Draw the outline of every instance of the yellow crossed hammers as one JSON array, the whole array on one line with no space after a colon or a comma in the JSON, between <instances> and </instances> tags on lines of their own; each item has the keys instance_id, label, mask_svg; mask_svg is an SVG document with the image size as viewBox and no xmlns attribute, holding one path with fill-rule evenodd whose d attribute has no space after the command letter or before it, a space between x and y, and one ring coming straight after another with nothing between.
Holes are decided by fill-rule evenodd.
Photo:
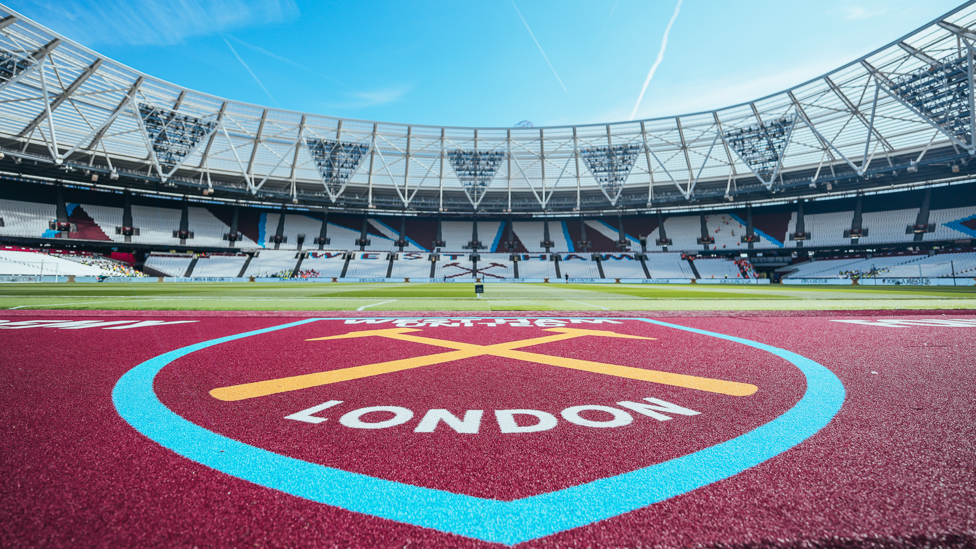
<instances>
[{"instance_id":1,"label":"yellow crossed hammers","mask_svg":"<svg viewBox=\"0 0 976 549\"><path fill-rule=\"evenodd\" d=\"M421 330L408 328L393 328L377 330L357 331L341 335L310 339L306 341L332 340L375 336L454 349L449 352L303 375L217 388L210 391L211 396L223 401L237 401L346 381L425 366L485 355L501 357L686 388L734 396L749 396L758 390L755 385L609 364L520 351L515 349L585 336L651 340L656 339L604 331L567 328L552 328L545 330L559 334L549 336L485 346L423 337L407 334Z\"/></svg>"}]
</instances>

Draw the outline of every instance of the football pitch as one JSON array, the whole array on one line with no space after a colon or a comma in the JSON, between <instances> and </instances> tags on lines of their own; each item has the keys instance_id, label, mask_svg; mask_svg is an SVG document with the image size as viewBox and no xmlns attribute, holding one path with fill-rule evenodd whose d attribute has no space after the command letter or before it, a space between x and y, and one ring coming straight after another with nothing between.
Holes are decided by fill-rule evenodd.
<instances>
[{"instance_id":1,"label":"football pitch","mask_svg":"<svg viewBox=\"0 0 976 549\"><path fill-rule=\"evenodd\" d=\"M597 284L532 284L492 283L484 284L484 293L478 298L474 283L193 283L7 284L0 286L0 308L7 310L194 310L239 311L643 311L877 310L900 309L976 309L976 287L883 286L780 286Z\"/></svg>"}]
</instances>

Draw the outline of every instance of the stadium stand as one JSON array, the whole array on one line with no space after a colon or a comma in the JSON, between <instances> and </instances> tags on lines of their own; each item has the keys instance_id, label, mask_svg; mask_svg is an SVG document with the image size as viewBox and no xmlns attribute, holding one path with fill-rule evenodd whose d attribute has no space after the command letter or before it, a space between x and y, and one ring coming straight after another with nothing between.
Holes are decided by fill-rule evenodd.
<instances>
[{"instance_id":1,"label":"stadium stand","mask_svg":"<svg viewBox=\"0 0 976 549\"><path fill-rule=\"evenodd\" d=\"M496 253L501 245L501 241L505 238L504 234L506 223L497 221L478 221L478 236L487 253Z\"/></svg>"},{"instance_id":2,"label":"stadium stand","mask_svg":"<svg viewBox=\"0 0 976 549\"><path fill-rule=\"evenodd\" d=\"M514 267L510 254L479 253L479 258L477 262L477 276L485 278L514 278ZM493 230L497 233L499 227L495 226ZM479 232L483 224L479 221Z\"/></svg>"},{"instance_id":3,"label":"stadium stand","mask_svg":"<svg viewBox=\"0 0 976 549\"><path fill-rule=\"evenodd\" d=\"M0 199L0 216L4 221L3 226L0 226L0 235L22 236L29 237L53 237L56 233L49 229L49 222L57 220L56 205L12 200Z\"/></svg>"},{"instance_id":4,"label":"stadium stand","mask_svg":"<svg viewBox=\"0 0 976 549\"><path fill-rule=\"evenodd\" d=\"M436 218L423 218L419 217L415 218L410 217L406 221L406 237L422 251L431 251L433 248L433 243L436 239L438 222Z\"/></svg>"},{"instance_id":5,"label":"stadium stand","mask_svg":"<svg viewBox=\"0 0 976 549\"><path fill-rule=\"evenodd\" d=\"M316 271L320 277L340 277L346 261L345 260L346 253L341 251L310 251L302 262L301 270L309 270Z\"/></svg>"},{"instance_id":6,"label":"stadium stand","mask_svg":"<svg viewBox=\"0 0 976 549\"><path fill-rule=\"evenodd\" d=\"M656 215L644 215L644 216L622 217L625 231L628 238L635 242L639 243L642 236L646 239L648 249L655 248L655 241L659 238L658 219ZM605 250L608 251L616 251L614 250Z\"/></svg>"},{"instance_id":7,"label":"stadium stand","mask_svg":"<svg viewBox=\"0 0 976 549\"><path fill-rule=\"evenodd\" d=\"M269 236L276 232L281 211L246 205L195 204L187 206L188 228L194 234L182 246L173 234L179 227L178 201L132 194L133 226L140 230L129 242L115 230L123 225L123 194L74 188L65 189L65 214L73 229L68 234L50 229L57 216L57 206L45 202L51 188L27 183L24 192L0 188L0 237L78 240L107 256L111 249L95 247L98 242L132 245L149 254L145 265L151 274L184 277L189 260L163 254L169 251L185 251L197 246L227 250L232 256L200 255L191 277L237 277L244 260L237 251L274 249ZM914 190L863 196L862 226L868 233L855 240L843 235L853 223L857 197L805 201L805 229L811 236L802 249L816 251L817 262L778 270L790 278L882 277L917 277L920 264L923 276L952 276L953 264L943 260L943 251L934 259L895 259L888 256L899 248L917 248L916 235L909 229L919 217L918 206L928 191ZM644 278L639 262L623 258L617 244L621 222L634 255L640 248L639 236L646 236L650 250L658 250L657 214L548 219L551 250L562 255L559 272L575 278L598 278L597 263L589 260L591 253L609 254L601 265L606 278ZM364 250L395 253L401 225L406 232L405 252L421 253L420 259L395 258L391 276L407 278L429 278L431 265L422 251L423 240L435 241L438 222L437 217L398 217L392 215L366 218L368 244ZM927 221L934 231L919 236L926 244L964 246L976 236L976 207L968 186L931 189L932 204ZM316 268L318 258L309 256L297 276L340 276L346 253L359 253L363 216L329 212L328 245L323 246L340 254ZM796 201L767 206L753 206L752 215L758 250L795 248L798 244L787 236L797 227ZM508 256L508 220L478 221L480 276L515 277L515 268ZM741 208L705 213L706 228L716 251L746 251L750 247L740 240L745 235L748 212ZM454 267L444 269L449 262L440 261L440 276L468 275L472 221L443 221L445 250L462 256ZM314 239L322 232L319 213L287 211L281 252L297 252L299 234L305 234L302 250L318 251ZM701 218L697 213L665 217L672 250L700 250ZM543 254L544 221L521 218L512 224L515 248ZM692 278L688 262L654 251L646 262L652 278ZM387 275L388 260L361 260L351 260L347 277L376 278ZM695 265L701 278L736 276L734 262L699 259ZM268 265L258 256L247 274L287 275L294 266L289 253ZM537 260L519 262L518 269L521 278L555 278L557 265ZM232 246L224 238L237 211L241 239ZM973 276L964 257L959 256L955 271L960 276ZM125 265L104 263L105 270L118 274L129 272ZM582 240L590 242L586 253L578 251ZM22 244L23 240L7 239L7 244ZM873 262L864 261L867 254L873 254ZM746 261L741 268L755 271ZM586 259L566 258L575 253ZM492 262L504 266L488 268ZM762 266L766 272L776 267Z\"/></svg>"},{"instance_id":8,"label":"stadium stand","mask_svg":"<svg viewBox=\"0 0 976 549\"><path fill-rule=\"evenodd\" d=\"M605 237L598 231L589 227L587 224L590 220L571 219L566 220L564 224L569 234L569 241L573 245L576 252L583 253L584 248L581 243L583 240L583 230L581 227L581 221L586 227L586 240L589 244L586 247L586 253L597 251L615 251L615 246L612 240Z\"/></svg>"},{"instance_id":9,"label":"stadium stand","mask_svg":"<svg viewBox=\"0 0 976 549\"><path fill-rule=\"evenodd\" d=\"M167 276L178 277L184 276L193 258L193 254L178 254L154 252L147 257L143 267L163 274ZM236 276L236 273L230 276Z\"/></svg>"},{"instance_id":10,"label":"stadium stand","mask_svg":"<svg viewBox=\"0 0 976 549\"><path fill-rule=\"evenodd\" d=\"M190 276L194 278L223 277L237 277L247 260L247 256L242 254L207 254L209 255L199 257Z\"/></svg>"},{"instance_id":11,"label":"stadium stand","mask_svg":"<svg viewBox=\"0 0 976 549\"><path fill-rule=\"evenodd\" d=\"M566 221L549 220L550 238L554 245L551 250L554 252L571 252L575 251L575 246L570 237Z\"/></svg>"},{"instance_id":12,"label":"stadium stand","mask_svg":"<svg viewBox=\"0 0 976 549\"><path fill-rule=\"evenodd\" d=\"M227 241L223 240L223 236L230 232L230 227L226 225L206 208L191 206L187 208L188 230L193 233L193 238L188 240L188 244L196 246L223 247L228 246Z\"/></svg>"},{"instance_id":13,"label":"stadium stand","mask_svg":"<svg viewBox=\"0 0 976 549\"><path fill-rule=\"evenodd\" d=\"M97 263L89 265L57 255L32 251L20 250L0 249L0 274L4 275L53 276L126 276L124 275L116 275L113 269L104 269Z\"/></svg>"},{"instance_id":14,"label":"stadium stand","mask_svg":"<svg viewBox=\"0 0 976 549\"><path fill-rule=\"evenodd\" d=\"M971 226L967 227L964 223L973 220L976 215L976 207L971 206L955 208L934 210L930 211L929 223L935 225L935 232L924 234L924 241L942 240L968 239L976 237L976 230Z\"/></svg>"},{"instance_id":15,"label":"stadium stand","mask_svg":"<svg viewBox=\"0 0 976 549\"><path fill-rule=\"evenodd\" d=\"M68 238L71 239L91 240L100 241L111 241L109 237L96 223L80 204L68 203L66 209L68 223L74 227L69 231ZM56 238L63 238L63 233L59 233Z\"/></svg>"},{"instance_id":16,"label":"stadium stand","mask_svg":"<svg viewBox=\"0 0 976 549\"><path fill-rule=\"evenodd\" d=\"M139 234L132 237L133 242L152 244L179 244L179 238L173 237L173 232L179 230L181 214L181 210L137 205L131 205L133 227L139 229Z\"/></svg>"},{"instance_id":17,"label":"stadium stand","mask_svg":"<svg viewBox=\"0 0 976 549\"><path fill-rule=\"evenodd\" d=\"M545 239L545 223L541 221L515 221L513 225L515 233L528 252L536 253L545 252L545 248L541 244ZM568 223L575 223L575 220L569 221L549 220L549 236L552 243L551 252L571 252L575 250L575 244L570 234Z\"/></svg>"},{"instance_id":18,"label":"stadium stand","mask_svg":"<svg viewBox=\"0 0 976 549\"><path fill-rule=\"evenodd\" d=\"M682 215L684 216L669 217L665 219L664 224L666 234L668 238L672 240L673 245L669 246L669 250L698 250L702 249L702 245L698 244L698 240L701 236L701 231L700 216L696 215Z\"/></svg>"},{"instance_id":19,"label":"stadium stand","mask_svg":"<svg viewBox=\"0 0 976 549\"><path fill-rule=\"evenodd\" d=\"M916 235L906 230L918 218L918 209L899 207L902 196L918 201L922 191L906 191L866 197L862 225L868 234L855 241L843 235L852 225L854 198L808 202L804 230L812 235L803 248L848 246L852 244L871 245L910 244ZM66 235L70 239L124 243L125 237L115 232L124 222L120 194L72 188L66 206L68 221L78 229ZM928 221L935 230L922 236L924 242L969 240L976 237L976 205L968 205L966 188L935 191ZM173 234L179 227L180 211L174 201L133 195L133 225L140 233L131 237L131 243L165 246L171 249L181 245ZM0 197L0 235L34 238L64 238L63 234L49 227L56 218L56 205ZM223 235L228 234L235 207L224 205L192 205L187 208L189 227L194 236L183 244L188 247L232 248ZM778 249L797 246L787 235L797 229L796 203L754 207L755 249ZM281 212L243 205L239 209L238 228L242 238L232 247L238 249L274 249L271 237L276 231ZM746 212L741 209L706 213L706 227L718 251L746 250L749 246L740 241L746 230ZM321 231L321 221L316 213L286 213L282 250L298 249L298 234L306 235L301 249L318 249L314 241ZM327 248L358 252L363 217L330 212ZM620 219L613 217L585 218L589 252L618 253ZM668 237L673 241L670 250L700 250L701 227L698 214L683 214L667 218ZM367 218L367 251L395 251L400 229L400 218L390 216ZM577 252L582 236L579 217L548 220L553 253ZM657 249L657 215L623 217L622 221L632 250L640 250L639 237L647 237L649 249ZM485 253L502 253L508 250L508 221L478 221L478 236ZM408 217L405 224L407 240L404 251L422 251L425 240L434 241L438 219L430 217ZM543 253L544 221L514 220L515 249ZM446 246L443 251L467 252L472 221L443 221ZM957 202L960 207L945 207Z\"/></svg>"},{"instance_id":20,"label":"stadium stand","mask_svg":"<svg viewBox=\"0 0 976 549\"><path fill-rule=\"evenodd\" d=\"M274 243L270 240L276 235L278 222L281 214L277 212L262 212L260 215L260 220L258 224L259 230L259 239L257 243L261 248L274 249Z\"/></svg>"},{"instance_id":21,"label":"stadium stand","mask_svg":"<svg viewBox=\"0 0 976 549\"><path fill-rule=\"evenodd\" d=\"M597 219L586 221L588 239L595 245L588 251L599 252L613 252L618 251L618 247L616 243L619 238L619 229L615 228L606 220ZM639 249L640 245L638 240L628 234L627 238L631 241L631 245Z\"/></svg>"},{"instance_id":22,"label":"stadium stand","mask_svg":"<svg viewBox=\"0 0 976 549\"><path fill-rule=\"evenodd\" d=\"M147 276L126 263L109 258L90 254L71 254L49 253L48 255L57 257L78 263L84 265L101 269L105 276L122 277L142 277Z\"/></svg>"},{"instance_id":23,"label":"stadium stand","mask_svg":"<svg viewBox=\"0 0 976 549\"><path fill-rule=\"evenodd\" d=\"M788 272L788 277L794 279L837 278L933 278L958 276L965 277L972 276L976 270L976 252L953 252L935 255L919 254L901 254L885 256L835 258L812 261L792 265L778 270L784 273Z\"/></svg>"},{"instance_id":24,"label":"stadium stand","mask_svg":"<svg viewBox=\"0 0 976 549\"><path fill-rule=\"evenodd\" d=\"M349 261L345 276L348 278L386 278L389 265L389 253L377 251L371 252L360 252L354 253Z\"/></svg>"},{"instance_id":25,"label":"stadium stand","mask_svg":"<svg viewBox=\"0 0 976 549\"><path fill-rule=\"evenodd\" d=\"M383 219L370 217L368 220L368 230L372 233L382 235L388 240L395 241L399 238L399 222L392 219ZM396 223L396 228L391 224Z\"/></svg>"},{"instance_id":26,"label":"stadium stand","mask_svg":"<svg viewBox=\"0 0 976 549\"><path fill-rule=\"evenodd\" d=\"M550 254L529 253L519 255L518 270L519 278L525 278L540 279L547 278L554 279L557 277L555 265Z\"/></svg>"},{"instance_id":27,"label":"stadium stand","mask_svg":"<svg viewBox=\"0 0 976 549\"><path fill-rule=\"evenodd\" d=\"M883 244L901 242L908 240L914 235L906 235L906 228L915 223L919 212L919 208L913 208L890 211L866 212L862 214L862 228L867 230L868 234L859 238L859 244Z\"/></svg>"},{"instance_id":28,"label":"stadium stand","mask_svg":"<svg viewBox=\"0 0 976 549\"><path fill-rule=\"evenodd\" d=\"M775 211L783 206L765 213L760 209L756 209L753 214L753 224L754 234L760 238L759 242L754 243L754 248L763 249L770 249L783 248L789 241L788 234L791 220L795 217L796 211ZM748 248L747 244L741 247Z\"/></svg>"},{"instance_id":29,"label":"stadium stand","mask_svg":"<svg viewBox=\"0 0 976 549\"><path fill-rule=\"evenodd\" d=\"M101 269L79 265L69 261L50 257L45 254L25 252L0 251L0 274L7 275L45 275L49 276L56 275L66 276L70 275L85 276L99 276L104 274Z\"/></svg>"},{"instance_id":30,"label":"stadium stand","mask_svg":"<svg viewBox=\"0 0 976 549\"><path fill-rule=\"evenodd\" d=\"M431 275L431 264L428 253L410 252L397 253L394 261L391 276L397 278L429 278Z\"/></svg>"},{"instance_id":31,"label":"stadium stand","mask_svg":"<svg viewBox=\"0 0 976 549\"><path fill-rule=\"evenodd\" d=\"M593 259L589 253L583 254L569 253L559 255L559 269L561 277L578 278L582 278L597 279L602 278L600 274L598 263ZM642 271L640 278L645 278Z\"/></svg>"},{"instance_id":32,"label":"stadium stand","mask_svg":"<svg viewBox=\"0 0 976 549\"><path fill-rule=\"evenodd\" d=\"M970 252L963 253L950 253L931 256L921 256L911 261L889 267L880 276L889 278L912 277L948 277L957 276L972 277L976 272L976 253Z\"/></svg>"},{"instance_id":33,"label":"stadium stand","mask_svg":"<svg viewBox=\"0 0 976 549\"><path fill-rule=\"evenodd\" d=\"M473 232L473 224L469 221L442 221L441 225L442 237L444 244L442 251L457 253L464 252L472 238Z\"/></svg>"},{"instance_id":34,"label":"stadium stand","mask_svg":"<svg viewBox=\"0 0 976 549\"><path fill-rule=\"evenodd\" d=\"M370 244L366 246L366 251L384 251L391 252L397 250L396 242L396 238L392 238L382 235L375 234L373 231L368 234L368 239L370 240Z\"/></svg>"},{"instance_id":35,"label":"stadium stand","mask_svg":"<svg viewBox=\"0 0 976 549\"><path fill-rule=\"evenodd\" d=\"M125 242L125 237L121 234L116 234L116 228L123 226L123 209L115 207L109 206L90 204L79 204L93 221L109 239L115 242Z\"/></svg>"},{"instance_id":36,"label":"stadium stand","mask_svg":"<svg viewBox=\"0 0 976 549\"><path fill-rule=\"evenodd\" d=\"M709 236L715 239L714 248L718 250L747 248L747 244L741 243L741 237L747 234L747 229L741 216L729 213L719 213L717 214L705 215Z\"/></svg>"},{"instance_id":37,"label":"stadium stand","mask_svg":"<svg viewBox=\"0 0 976 549\"><path fill-rule=\"evenodd\" d=\"M739 267L745 278L752 279L756 279L760 278L755 268L749 260L744 258L741 258L734 261Z\"/></svg>"},{"instance_id":38,"label":"stadium stand","mask_svg":"<svg viewBox=\"0 0 976 549\"><path fill-rule=\"evenodd\" d=\"M544 238L544 223L539 221L516 221L512 223L516 235L528 252L533 253L545 252L545 248L540 245Z\"/></svg>"},{"instance_id":39,"label":"stadium stand","mask_svg":"<svg viewBox=\"0 0 976 549\"><path fill-rule=\"evenodd\" d=\"M360 231L356 231L341 225L335 223L331 220L332 216L330 216L330 220L328 224L328 237L331 243L325 247L331 250L359 250L359 245L356 244L356 240L360 238Z\"/></svg>"},{"instance_id":40,"label":"stadium stand","mask_svg":"<svg viewBox=\"0 0 976 549\"><path fill-rule=\"evenodd\" d=\"M457 254L445 253L439 255L439 259L436 262L434 278L474 278L474 274L473 265L468 254Z\"/></svg>"},{"instance_id":41,"label":"stadium stand","mask_svg":"<svg viewBox=\"0 0 976 549\"><path fill-rule=\"evenodd\" d=\"M675 278L673 279L683 278L694 279L695 275L687 261L683 259L681 253L667 252L660 253L648 253L648 258L645 262L651 278L664 279Z\"/></svg>"},{"instance_id":42,"label":"stadium stand","mask_svg":"<svg viewBox=\"0 0 976 549\"><path fill-rule=\"evenodd\" d=\"M640 261L634 253L611 253L609 254L600 254L604 276L608 278L646 279L646 275Z\"/></svg>"},{"instance_id":43,"label":"stadium stand","mask_svg":"<svg viewBox=\"0 0 976 549\"><path fill-rule=\"evenodd\" d=\"M846 259L826 259L810 261L793 264L782 269L784 272L789 271L783 278L829 278L838 277L840 272L849 266L861 262L862 258L850 258Z\"/></svg>"},{"instance_id":44,"label":"stadium stand","mask_svg":"<svg viewBox=\"0 0 976 549\"><path fill-rule=\"evenodd\" d=\"M279 249L295 250L299 249L299 235L305 235L300 249L317 248L314 244L314 239L318 237L321 231L322 221L309 215L297 214L290 213L285 215L283 234L286 238L286 242L282 243L279 247ZM277 230L277 224L274 229ZM273 247L272 244L267 247Z\"/></svg>"},{"instance_id":45,"label":"stadium stand","mask_svg":"<svg viewBox=\"0 0 976 549\"><path fill-rule=\"evenodd\" d=\"M694 265L702 279L726 279L743 278L741 270L734 259L716 258L700 258L694 260Z\"/></svg>"},{"instance_id":46,"label":"stadium stand","mask_svg":"<svg viewBox=\"0 0 976 549\"><path fill-rule=\"evenodd\" d=\"M262 250L257 252L252 258L243 276L248 277L275 277L286 278L290 277L298 261L297 254L294 250Z\"/></svg>"},{"instance_id":47,"label":"stadium stand","mask_svg":"<svg viewBox=\"0 0 976 549\"><path fill-rule=\"evenodd\" d=\"M370 230L383 237L376 242L372 243L381 246L388 246L387 250L396 251L399 249L395 242L399 239L399 222L391 219L368 218ZM405 237L407 244L404 248L404 251L425 252L426 248L411 239L408 233Z\"/></svg>"},{"instance_id":48,"label":"stadium stand","mask_svg":"<svg viewBox=\"0 0 976 549\"><path fill-rule=\"evenodd\" d=\"M853 210L827 213L804 215L805 231L811 235L804 246L830 246L850 244L851 238L844 238L844 231L850 229L854 215ZM795 221L791 221L790 233L795 232Z\"/></svg>"}]
</instances>

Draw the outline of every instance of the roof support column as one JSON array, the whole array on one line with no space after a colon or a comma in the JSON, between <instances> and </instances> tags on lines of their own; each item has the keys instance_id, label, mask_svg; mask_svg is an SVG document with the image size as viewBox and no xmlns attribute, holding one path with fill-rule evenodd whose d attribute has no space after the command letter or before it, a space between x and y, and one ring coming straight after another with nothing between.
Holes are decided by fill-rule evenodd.
<instances>
[{"instance_id":1,"label":"roof support column","mask_svg":"<svg viewBox=\"0 0 976 549\"><path fill-rule=\"evenodd\" d=\"M373 195L372 191L373 187L373 178L376 143L378 124L374 123L373 125L372 136L370 151L370 162L368 172L368 206L372 206Z\"/></svg>"},{"instance_id":2,"label":"roof support column","mask_svg":"<svg viewBox=\"0 0 976 549\"><path fill-rule=\"evenodd\" d=\"M574 154L576 173L576 210L579 211L581 207L581 180L579 160L578 139L578 134L577 129L574 125L573 130ZM585 241L585 235L583 239ZM586 249L583 250L585 253Z\"/></svg>"},{"instance_id":3,"label":"roof support column","mask_svg":"<svg viewBox=\"0 0 976 549\"><path fill-rule=\"evenodd\" d=\"M443 211L443 181L444 173L445 151L445 129L442 127L440 138L440 148L439 187L439 193L438 212ZM438 228L440 224L438 220ZM438 234L438 240L440 237Z\"/></svg>"},{"instance_id":4,"label":"roof support column","mask_svg":"<svg viewBox=\"0 0 976 549\"><path fill-rule=\"evenodd\" d=\"M262 114L257 132L254 139L251 153L248 164L247 171L249 177L253 180L253 168L258 149L261 143L261 139L269 111L265 109Z\"/></svg>"},{"instance_id":5,"label":"roof support column","mask_svg":"<svg viewBox=\"0 0 976 549\"><path fill-rule=\"evenodd\" d=\"M512 210L512 163L511 140L511 132L510 128L507 132L506 142L507 150L507 210L510 214Z\"/></svg>"},{"instance_id":6,"label":"roof support column","mask_svg":"<svg viewBox=\"0 0 976 549\"><path fill-rule=\"evenodd\" d=\"M647 143L646 130L644 121L640 121L640 126L648 172L649 177L647 206L649 207L653 202L654 182L650 151Z\"/></svg>"},{"instance_id":7,"label":"roof support column","mask_svg":"<svg viewBox=\"0 0 976 549\"><path fill-rule=\"evenodd\" d=\"M541 194L542 201L540 204L545 211L549 199L546 196L546 183L545 162L546 160L544 148L544 130L540 127L540 160L542 184L542 196Z\"/></svg>"},{"instance_id":8,"label":"roof support column","mask_svg":"<svg viewBox=\"0 0 976 549\"><path fill-rule=\"evenodd\" d=\"M401 199L405 208L408 206L409 200L407 197L409 196L409 176L410 160L411 148L412 126L407 126L405 162L404 173L404 184L403 193Z\"/></svg>"}]
</instances>

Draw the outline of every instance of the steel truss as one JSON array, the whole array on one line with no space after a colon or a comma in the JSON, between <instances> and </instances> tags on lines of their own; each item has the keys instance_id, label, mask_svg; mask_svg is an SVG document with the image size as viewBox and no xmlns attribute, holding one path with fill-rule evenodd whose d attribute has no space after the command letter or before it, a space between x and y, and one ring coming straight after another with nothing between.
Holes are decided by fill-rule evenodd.
<instances>
[{"instance_id":1,"label":"steel truss","mask_svg":"<svg viewBox=\"0 0 976 549\"><path fill-rule=\"evenodd\" d=\"M580 150L580 154L584 159L588 168L612 204L615 205L633 166L643 148L641 145L632 144L589 148Z\"/></svg>"},{"instance_id":2,"label":"steel truss","mask_svg":"<svg viewBox=\"0 0 976 549\"><path fill-rule=\"evenodd\" d=\"M350 179L359 168L371 147L367 144L345 142L334 140L305 138L305 144L313 158L321 174L327 190L333 199L341 194Z\"/></svg>"},{"instance_id":3,"label":"steel truss","mask_svg":"<svg viewBox=\"0 0 976 549\"><path fill-rule=\"evenodd\" d=\"M976 7L968 3L857 61L791 89L752 102L703 113L621 123L562 127L452 128L355 121L252 106L181 88L115 63L0 6L0 151L70 169L104 170L116 177L159 181L188 193L202 189L313 203L436 210L551 211L677 205L709 197L755 196L800 184L816 187L839 177L867 178L939 161L931 152L955 149L963 162L976 152L976 133L973 128Z\"/></svg>"},{"instance_id":4,"label":"steel truss","mask_svg":"<svg viewBox=\"0 0 976 549\"><path fill-rule=\"evenodd\" d=\"M486 190L493 180L505 157L505 153L498 151L472 151L456 149L449 153L450 163L473 205L477 206L481 201Z\"/></svg>"}]
</instances>

